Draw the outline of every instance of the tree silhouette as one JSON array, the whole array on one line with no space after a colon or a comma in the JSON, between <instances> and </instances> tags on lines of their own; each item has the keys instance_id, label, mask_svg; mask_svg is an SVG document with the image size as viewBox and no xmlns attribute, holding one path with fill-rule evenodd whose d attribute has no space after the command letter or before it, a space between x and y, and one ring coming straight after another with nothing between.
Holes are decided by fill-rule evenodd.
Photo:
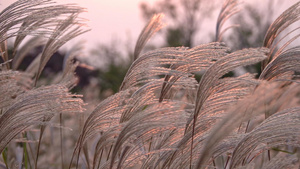
<instances>
[{"instance_id":1,"label":"tree silhouette","mask_svg":"<svg viewBox=\"0 0 300 169\"><path fill-rule=\"evenodd\" d=\"M143 1L140 5L140 10L141 8L143 18L147 21L156 13L164 13L169 20L170 25L167 29L166 35L166 46L179 46L194 47L194 39L204 20L206 18L211 15L214 10L214 5L213 1L205 0L161 0L154 3L153 7L149 4Z\"/></svg>"}]
</instances>

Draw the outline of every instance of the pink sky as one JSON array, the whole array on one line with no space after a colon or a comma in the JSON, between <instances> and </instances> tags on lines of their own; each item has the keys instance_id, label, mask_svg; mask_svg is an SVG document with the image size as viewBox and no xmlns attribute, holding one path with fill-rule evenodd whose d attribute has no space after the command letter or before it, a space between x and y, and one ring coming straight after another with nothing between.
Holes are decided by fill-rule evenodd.
<instances>
[{"instance_id":1,"label":"pink sky","mask_svg":"<svg viewBox=\"0 0 300 169\"><path fill-rule=\"evenodd\" d=\"M86 7L88 10L88 12L82 15L90 20L89 25L92 29L92 30L84 35L89 38L88 39L94 43L106 43L114 39L121 39L123 40L129 37L126 36L133 36L130 38L136 39L138 35L137 32L143 28L143 24L142 20L138 6L139 0L76 0L72 1L72 2L80 4L82 7ZM66 0L60 0L63 2L71 2L67 0Z\"/></svg>"},{"instance_id":2,"label":"pink sky","mask_svg":"<svg viewBox=\"0 0 300 169\"><path fill-rule=\"evenodd\" d=\"M104 43L109 44L113 40L119 41L119 43L124 44L129 41L131 42L130 46L133 48L136 40L145 23L142 18L140 9L139 8L139 2L147 2L153 4L154 0L56 0L57 2L62 3L76 3L83 7L87 8L88 12L83 14L81 16L90 20L88 23L89 27L93 30L82 35L74 40L63 48L69 48L70 44L73 44L81 40L86 40L86 51L96 47L96 45L100 43ZM279 14L286 9L291 5L299 1L297 0L278 0L280 3L277 10ZM215 30L216 18L212 18L210 23L205 23L207 30L203 30L204 28L200 31L202 32L209 33L206 31ZM258 8L263 6L267 4L267 0L244 0L244 3L248 3L257 4ZM16 0L0 0L0 10L6 7L10 4ZM223 2L223 0L218 1Z\"/></svg>"},{"instance_id":3,"label":"pink sky","mask_svg":"<svg viewBox=\"0 0 300 169\"><path fill-rule=\"evenodd\" d=\"M87 8L88 12L82 14L81 17L86 18L90 21L87 23L92 30L86 33L75 39L74 44L75 41L86 40L89 45L86 46L94 47L96 44L109 42L113 40L117 40L124 41L129 38L134 42L137 38L144 25L140 12L138 4L139 4L140 0L58 0L56 1L63 4L68 3L74 3L78 4L83 7ZM0 11L15 1L16 0L0 0ZM150 0L142 0L145 1L152 1Z\"/></svg>"}]
</instances>

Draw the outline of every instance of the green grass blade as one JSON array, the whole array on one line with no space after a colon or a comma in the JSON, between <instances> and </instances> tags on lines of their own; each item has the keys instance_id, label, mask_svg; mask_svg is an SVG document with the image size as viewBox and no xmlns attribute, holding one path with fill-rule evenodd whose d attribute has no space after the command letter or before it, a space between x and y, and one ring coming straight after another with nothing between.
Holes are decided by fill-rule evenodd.
<instances>
[{"instance_id":1,"label":"green grass blade","mask_svg":"<svg viewBox=\"0 0 300 169\"><path fill-rule=\"evenodd\" d=\"M7 146L2 153L2 155L6 168L9 168L7 162L7 150L8 152Z\"/></svg>"},{"instance_id":2,"label":"green grass blade","mask_svg":"<svg viewBox=\"0 0 300 169\"><path fill-rule=\"evenodd\" d=\"M23 142L23 151L24 159L23 157L24 161L24 165L25 169L28 169L28 156L27 147L27 143L25 142ZM25 140L27 138L27 134L25 131L24 136Z\"/></svg>"}]
</instances>

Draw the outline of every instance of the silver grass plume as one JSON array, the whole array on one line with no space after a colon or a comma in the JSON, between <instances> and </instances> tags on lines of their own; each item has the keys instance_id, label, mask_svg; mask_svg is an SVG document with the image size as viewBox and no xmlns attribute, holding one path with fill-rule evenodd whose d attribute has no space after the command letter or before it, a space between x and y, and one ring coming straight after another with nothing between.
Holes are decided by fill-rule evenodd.
<instances>
[{"instance_id":1,"label":"silver grass plume","mask_svg":"<svg viewBox=\"0 0 300 169\"><path fill-rule=\"evenodd\" d=\"M21 0L12 4L5 9L0 13L0 47L2 55L3 60L7 61L8 59L6 43L7 39L12 37L16 37L13 50L13 58L17 52L19 46L24 39L28 35L38 36L49 39L48 40L43 50L41 62L37 74L36 78L37 80L45 64L56 50L68 41L73 38L87 31L88 30L81 28L84 24L83 20L77 17L78 14L84 12L83 8L73 5L56 5L53 1L49 0ZM16 65L14 68L18 67ZM15 62L20 61L16 60Z\"/></svg>"},{"instance_id":2,"label":"silver grass plume","mask_svg":"<svg viewBox=\"0 0 300 169\"><path fill-rule=\"evenodd\" d=\"M119 158L118 163L118 168L128 167L132 166L139 165L138 158L140 162L141 161L147 158L148 154L157 154L151 151L156 150L152 147L153 145L155 149L158 142L164 135L168 135L169 139L170 139L172 131L175 136L181 135L182 137L185 123L183 119L187 118L185 110L180 107L186 107L185 103L182 103L174 101L164 101L164 102L150 106L144 111L139 112L136 116L132 117L124 127L120 133L114 145L112 153L110 168L112 168L115 162L115 160L119 151L127 157L125 158ZM144 146L148 144L153 144L150 148L150 153ZM140 154L138 156L135 154Z\"/></svg>"},{"instance_id":3,"label":"silver grass plume","mask_svg":"<svg viewBox=\"0 0 300 169\"><path fill-rule=\"evenodd\" d=\"M35 75L36 74L37 74L41 58L42 54L41 53L37 55L34 59L29 65L26 69L25 72L31 74Z\"/></svg>"},{"instance_id":4,"label":"silver grass plume","mask_svg":"<svg viewBox=\"0 0 300 169\"><path fill-rule=\"evenodd\" d=\"M274 169L291 168L296 168L298 164L299 167L299 161L296 155L295 155L278 154L274 157L268 162L263 165L262 168L269 169Z\"/></svg>"},{"instance_id":5,"label":"silver grass plume","mask_svg":"<svg viewBox=\"0 0 300 169\"><path fill-rule=\"evenodd\" d=\"M233 166L238 167L251 161L258 162L256 158L262 151L271 149L275 146L286 145L299 147L299 121L299 107L299 82L292 78L287 78L298 69L298 49L292 49L281 52L282 56L277 56L263 71L261 78L257 81L252 74L247 74L237 77L224 78L223 76L237 67L257 63L267 58L270 50L266 48L246 49L230 53L223 43L213 43L202 45L189 49L184 47L159 49L140 55L142 49L152 31L157 29L150 26L148 30L144 29L136 48L135 59L128 72L120 88L120 92L102 101L87 119L76 145L70 167L76 164L78 167L79 156L87 141L98 134L93 160L93 168L130 168L134 167L145 168L207 168L213 165L218 157L229 160L222 168ZM195 80L194 72L205 71L198 85ZM226 15L231 15L230 11L235 11L234 6L228 6L229 11ZM289 126L279 123L282 117ZM285 137L272 138L271 133ZM243 141L254 139L246 146ZM267 167L272 166L267 161L262 165ZM261 145L260 138L267 145ZM294 162L293 156L287 162ZM275 131L278 125L281 131ZM288 166L283 161L281 166ZM88 164L90 159L85 159ZM251 152L247 152L250 148Z\"/></svg>"},{"instance_id":6,"label":"silver grass plume","mask_svg":"<svg viewBox=\"0 0 300 169\"><path fill-rule=\"evenodd\" d=\"M70 167L71 168L73 162L74 156L76 159L75 163L78 163L78 159L82 148L87 140L89 138L93 136L98 133L103 133L103 135L106 135L106 133L110 134L112 133L111 128L115 128L118 124L120 120L121 114L124 110L126 107L126 103L128 99L132 93L136 88L133 89L125 90L118 93L106 99L99 104L89 116L85 122L84 126L78 140L71 160ZM117 136L114 133L113 136Z\"/></svg>"},{"instance_id":7,"label":"silver grass plume","mask_svg":"<svg viewBox=\"0 0 300 169\"><path fill-rule=\"evenodd\" d=\"M70 60L65 68L60 80L54 85L36 88L33 89L32 79L34 74L36 75L35 84L44 67L50 58L60 47L73 38L87 31L84 27L84 20L78 17L79 14L85 11L84 8L69 4L65 5L58 5L50 0L19 0L3 10L0 14L0 48L1 56L4 61L0 66L2 71L0 73L1 99L1 103L0 108L1 112L0 117L0 151L3 152L4 148L18 135L33 126L41 126L40 138L37 153L38 152L43 132L47 125L53 125L52 118L58 114L82 112L83 101L80 99L81 95L72 94L68 92L75 85L76 81L74 74L76 66ZM31 64L25 72L21 72L9 70L11 63L14 70L16 70L28 52L38 45L44 45L42 53ZM7 39L15 37L12 56L8 56L7 45ZM21 47L19 46L28 35L33 36L31 40ZM38 153L35 159L35 167L37 167ZM12 62L7 58L12 58Z\"/></svg>"},{"instance_id":8,"label":"silver grass plume","mask_svg":"<svg viewBox=\"0 0 300 169\"><path fill-rule=\"evenodd\" d=\"M217 42L221 42L223 37L223 34L229 29L237 26L238 25L233 25L228 27L223 30L221 30L226 21L231 17L239 12L239 9L237 8L238 2L238 0L226 0L223 4L222 8L220 12L217 20L216 31L216 36L215 41Z\"/></svg>"},{"instance_id":9,"label":"silver grass plume","mask_svg":"<svg viewBox=\"0 0 300 169\"><path fill-rule=\"evenodd\" d=\"M41 45L45 45L46 41L39 36L32 38L19 49L16 52L16 53L13 58L12 67L13 70L17 70L20 65L25 57L26 57L26 55L36 47L37 47Z\"/></svg>"},{"instance_id":10,"label":"silver grass plume","mask_svg":"<svg viewBox=\"0 0 300 169\"><path fill-rule=\"evenodd\" d=\"M171 168L178 168L188 166L190 162L191 152L193 150L193 161L195 161L199 155L199 152L197 150L201 149L208 135L211 131L214 125L217 125L220 120L226 115L226 109L248 95L258 83L257 81L253 79L254 75L246 74L240 77L225 78L220 80L216 85L213 92L205 102L202 108L201 112L206 112L202 116L198 118L194 131L190 129L186 130L183 138L178 142L176 146L176 150L172 153L165 153L164 156L172 156L173 157L165 161L164 165L170 165ZM191 150L191 145L193 145L193 149ZM192 118L190 117L187 121L188 121ZM190 111L194 111L194 108ZM174 160L179 159L181 160Z\"/></svg>"},{"instance_id":11,"label":"silver grass plume","mask_svg":"<svg viewBox=\"0 0 300 169\"><path fill-rule=\"evenodd\" d=\"M266 58L265 54L269 51L265 48L259 48L255 49L245 49L231 53L219 60L208 69L204 74L199 83L198 91L197 92L196 105L194 114L191 116L193 116L187 124L188 127L193 118L193 123L196 123L196 121L199 115L201 115L201 108L205 102L205 101L214 90L213 86L216 84L216 83L222 76L240 66L245 66L247 65L256 63Z\"/></svg>"},{"instance_id":12,"label":"silver grass plume","mask_svg":"<svg viewBox=\"0 0 300 169\"><path fill-rule=\"evenodd\" d=\"M83 110L82 108L83 102L78 95L70 94L67 87L60 85L51 85L53 86L42 87L35 89L30 90L18 96L10 106L1 114L0 119L0 151L2 152L6 145L18 134L23 131L27 128L33 125L46 125L54 115L62 113L71 113L82 112Z\"/></svg>"},{"instance_id":13,"label":"silver grass plume","mask_svg":"<svg viewBox=\"0 0 300 169\"><path fill-rule=\"evenodd\" d=\"M276 114L277 111L283 110L297 105L298 100L296 96L299 90L299 85L296 84L291 86L287 86L286 88L282 88L282 82L272 82L262 81L260 85L258 85L253 93L237 102L237 104L227 110L228 114L215 126L209 135L201 151L201 155L197 163L198 168L200 167L204 168L204 163L205 165L208 160L211 156L213 151L213 147L215 146L222 140L228 136L240 126L243 122L251 120L253 117L257 117L258 115L262 115L266 112L270 112L272 114ZM291 100L295 98L297 102L291 101L292 105L285 105L284 107L282 100ZM285 94L288 92L290 94Z\"/></svg>"},{"instance_id":14,"label":"silver grass plume","mask_svg":"<svg viewBox=\"0 0 300 169\"><path fill-rule=\"evenodd\" d=\"M75 71L78 66L79 66L79 62L74 60L76 55L79 55L82 51L83 47L82 44L76 44L78 45L74 45L71 49L67 51L66 55L64 56L63 67L63 72L59 74L58 75L52 82L51 84L61 84L66 86L70 89L71 89L77 85L79 79L78 78L76 75Z\"/></svg>"},{"instance_id":15,"label":"silver grass plume","mask_svg":"<svg viewBox=\"0 0 300 169\"><path fill-rule=\"evenodd\" d=\"M181 48L177 48L172 50L169 48L165 48L154 51L148 52L143 55L133 62L126 75L124 79L120 88L120 90L123 90L132 87L134 87L140 84L141 85L151 81L157 77L159 75L167 74L168 72L172 73L169 69L162 66L162 65L171 64L178 62L185 62L177 58L176 56L181 56L183 51ZM176 73L175 70L174 73Z\"/></svg>"},{"instance_id":16,"label":"silver grass plume","mask_svg":"<svg viewBox=\"0 0 300 169\"><path fill-rule=\"evenodd\" d=\"M188 73L195 73L200 72L205 70L212 64L219 59L226 55L229 50L228 48L223 45L225 44L219 43L210 43L208 44L200 45L190 49L186 50L186 51L183 55L182 59L186 60L186 64L172 64L170 67L171 70L177 70ZM161 91L159 102L162 102L163 98L164 100L172 88L173 84L176 84L174 83L184 76L182 76L167 74L166 76L165 74L164 82Z\"/></svg>"},{"instance_id":17,"label":"silver grass plume","mask_svg":"<svg viewBox=\"0 0 300 169\"><path fill-rule=\"evenodd\" d=\"M61 5L54 5L53 7L54 2L50 0L31 0L27 1L21 0L12 4L5 9L0 13L0 33L1 37L0 44L4 43L7 39L12 37L16 37L15 47L19 46L20 42L24 39L26 35L41 35L48 36L52 31L51 27L55 26L56 23L55 18L67 14L73 13L77 13L82 11L82 9L78 7L67 6ZM42 29L39 31L37 30Z\"/></svg>"},{"instance_id":18,"label":"silver grass plume","mask_svg":"<svg viewBox=\"0 0 300 169\"><path fill-rule=\"evenodd\" d=\"M249 154L260 144L265 144L258 149L265 149L284 145L288 145L298 147L300 147L300 107L295 107L290 109L286 109L271 116L264 121L252 131L245 136L235 148L234 152L233 152L231 164L230 168L235 168L244 161L249 161Z\"/></svg>"},{"instance_id":19,"label":"silver grass plume","mask_svg":"<svg viewBox=\"0 0 300 169\"><path fill-rule=\"evenodd\" d=\"M42 53L40 62L38 70L36 77L36 82L39 77L43 69L48 61L55 52L56 51L63 45L70 40L86 32L88 30L82 30L82 24L76 20L78 14L76 13L71 15L59 24L58 24L45 46Z\"/></svg>"},{"instance_id":20,"label":"silver grass plume","mask_svg":"<svg viewBox=\"0 0 300 169\"><path fill-rule=\"evenodd\" d=\"M163 48L148 52L142 55L136 60L132 64L129 69L121 85L120 90L126 89L140 84L144 84L153 80L157 78L158 75L167 75L172 76L177 74L177 75L181 76L185 74L185 76L191 76L191 72L192 73L200 72L207 69L214 62L227 54L230 49L221 43L211 43L197 46L193 48L189 49L185 47L173 47ZM174 65L170 67L166 67L169 65Z\"/></svg>"},{"instance_id":21,"label":"silver grass plume","mask_svg":"<svg viewBox=\"0 0 300 169\"><path fill-rule=\"evenodd\" d=\"M263 46L268 48L270 49L270 53L268 54L268 58L264 61L262 63L262 70L266 67L268 63L275 59L283 52L284 52L288 45L291 43L300 36L299 34L296 35L284 44L275 52L276 48L279 47L278 44L280 42L290 34L294 32L295 30L290 31L284 36L280 39L278 40L279 35L287 28L292 24L300 20L300 11L299 6L300 8L300 2L298 2L282 13L271 25L268 30L264 39L264 41ZM278 42L274 42L277 38Z\"/></svg>"},{"instance_id":22,"label":"silver grass plume","mask_svg":"<svg viewBox=\"0 0 300 169\"><path fill-rule=\"evenodd\" d=\"M7 70L9 71L0 71L0 94L1 92L0 99L0 110L6 110L6 108L10 107L16 97L21 94L31 89L33 84L32 80L32 76L29 74L22 72Z\"/></svg>"},{"instance_id":23,"label":"silver grass plume","mask_svg":"<svg viewBox=\"0 0 300 169\"><path fill-rule=\"evenodd\" d=\"M260 79L273 80L292 80L295 73L300 71L300 59L299 54L300 56L300 50L296 48L291 49L281 54L269 63L262 72L260 76Z\"/></svg>"},{"instance_id":24,"label":"silver grass plume","mask_svg":"<svg viewBox=\"0 0 300 169\"><path fill-rule=\"evenodd\" d=\"M267 59L262 62L262 74L260 75L260 79L273 80L284 80L288 81L293 80L295 76L294 76L296 72L299 72L299 45L292 48L287 47L298 38L300 34L295 35L284 44L281 46L278 44L285 39L291 34L300 28L299 27L288 32L282 37L279 40L278 36L292 24L300 20L300 16L300 8L299 10L300 3L296 3L280 15L272 24L269 28L267 32L266 36L264 40L264 46L269 48L270 52ZM279 49L276 51L277 47Z\"/></svg>"},{"instance_id":25,"label":"silver grass plume","mask_svg":"<svg viewBox=\"0 0 300 169\"><path fill-rule=\"evenodd\" d=\"M152 18L144 28L140 34L138 40L137 40L134 52L134 56L133 60L136 60L139 56L142 50L146 44L149 39L158 31L163 27L163 24L161 20L164 16L163 14L155 14Z\"/></svg>"}]
</instances>

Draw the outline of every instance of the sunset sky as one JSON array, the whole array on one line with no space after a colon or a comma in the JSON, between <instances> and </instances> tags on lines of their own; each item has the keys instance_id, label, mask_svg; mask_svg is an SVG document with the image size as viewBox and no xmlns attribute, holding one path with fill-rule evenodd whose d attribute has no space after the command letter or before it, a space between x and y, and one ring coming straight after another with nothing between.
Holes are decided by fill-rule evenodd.
<instances>
[{"instance_id":1,"label":"sunset sky","mask_svg":"<svg viewBox=\"0 0 300 169\"><path fill-rule=\"evenodd\" d=\"M82 39L86 41L90 45L101 43L105 43L109 42L113 40L118 41L122 41L129 38L136 39L138 36L139 32L143 27L144 23L142 19L138 5L141 0L59 0L55 1L63 4L68 3L74 3L78 4L83 7L87 8L87 12L82 14L81 17L87 18L89 20L88 25L92 30L88 32L76 39L77 42ZM0 9L2 10L16 0L0 0Z\"/></svg>"},{"instance_id":2,"label":"sunset sky","mask_svg":"<svg viewBox=\"0 0 300 169\"><path fill-rule=\"evenodd\" d=\"M92 30L77 38L71 43L77 42L81 40L85 40L87 44L87 50L95 48L97 44L104 43L109 43L112 41L116 41L123 44L129 41L132 43L131 46L134 47L134 43L136 40L140 32L145 24L145 22L142 18L141 11L139 7L140 2L147 2L153 4L155 0L57 0L57 2L62 3L76 3L83 7L87 8L87 12L80 16L86 18L90 21L87 23ZM291 5L297 2L297 0L279 0L280 4L277 3L278 7L277 11L278 15L284 10ZM244 4L251 3L257 5L258 7L262 7L267 4L267 0L244 0ZM1 10L6 7L10 4L16 0L0 0L0 8ZM210 30L214 30L215 26L216 18L212 18L211 23L205 24ZM217 14L220 10L216 10ZM222 3L221 3L219 4L220 8ZM219 1L223 2L222 0Z\"/></svg>"},{"instance_id":3,"label":"sunset sky","mask_svg":"<svg viewBox=\"0 0 300 169\"><path fill-rule=\"evenodd\" d=\"M128 38L136 39L140 30L143 28L144 23L142 19L138 5L140 0L75 0L70 2L81 4L79 6L86 7L89 11L81 16L87 18L91 21L87 24L93 29L85 35L91 41L94 43L104 43L108 42L112 40L124 40ZM71 1L65 0L60 1L66 3Z\"/></svg>"}]
</instances>

